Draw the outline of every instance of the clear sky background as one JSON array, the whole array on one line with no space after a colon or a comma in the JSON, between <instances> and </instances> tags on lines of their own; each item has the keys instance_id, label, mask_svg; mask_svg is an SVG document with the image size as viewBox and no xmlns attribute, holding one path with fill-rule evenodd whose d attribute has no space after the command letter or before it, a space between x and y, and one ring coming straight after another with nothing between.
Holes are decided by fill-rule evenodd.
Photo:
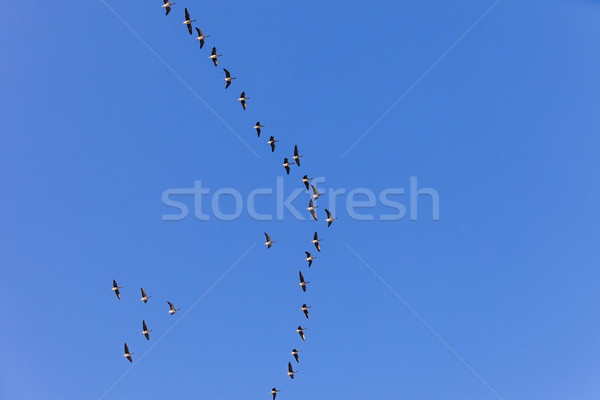
<instances>
[{"instance_id":1,"label":"clear sky background","mask_svg":"<svg viewBox=\"0 0 600 400\"><path fill-rule=\"evenodd\" d=\"M600 2L579 0L503 1L343 159L339 157L490 7L494 1L227 1L179 0L167 18L159 1L106 1L261 157L255 157L99 0L62 2L21 1L4 3L1 15L0 166L1 197L0 260L0 399L99 399L131 365L121 357L123 342L128 341L136 362L252 245L257 245L110 393L105 399L270 399L270 387L281 387L280 399L492 399L497 397L347 249L345 242L503 399L597 399L600 395L598 208L599 182ZM285 182L290 194L304 173L327 178L322 188L408 188L411 175L440 194L440 221L432 221L430 199L420 199L418 221L370 222L351 220L339 198L336 223L328 230L323 221L255 221L246 214L234 221L162 221L160 216L173 212L160 201L164 189L191 187L196 179L213 190L231 186L245 195L257 187L272 188L296 142L305 156ZM209 37L202 51L182 24L184 6ZM321 233L323 252L309 270L303 258L314 229ZM304 349L295 381L284 376L292 347ZM296 286L299 268L311 282L306 295ZM214 44L224 55L216 69L207 57ZM238 78L224 91L222 64ZM274 156L265 142L270 133L282 140ZM246 113L235 100L243 89L251 97ZM274 199L263 198L256 206L262 212L274 211ZM123 286L120 302L109 289L114 278ZM267 252L262 231L268 231L278 243ZM305 345L294 331L300 323L309 328ZM140 335L142 318L152 330L150 343ZM153 297L147 305L138 301L140 285ZM303 302L313 306L309 322L298 309ZM252 126L258 120L267 126L258 140ZM183 310L169 317L167 299ZM296 204L302 211L308 199L304 194ZM379 204L374 215L390 212Z\"/></svg>"}]
</instances>

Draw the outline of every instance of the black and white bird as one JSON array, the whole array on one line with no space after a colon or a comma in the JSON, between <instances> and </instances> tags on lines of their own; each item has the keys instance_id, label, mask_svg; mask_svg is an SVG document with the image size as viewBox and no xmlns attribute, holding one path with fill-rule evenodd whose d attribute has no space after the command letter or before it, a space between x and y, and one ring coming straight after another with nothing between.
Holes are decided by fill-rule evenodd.
<instances>
[{"instance_id":1,"label":"black and white bird","mask_svg":"<svg viewBox=\"0 0 600 400\"><path fill-rule=\"evenodd\" d=\"M314 185L311 185L313 192L312 198L316 200L321 196L325 194L323 193L319 193L317 189Z\"/></svg>"},{"instance_id":2,"label":"black and white bird","mask_svg":"<svg viewBox=\"0 0 600 400\"><path fill-rule=\"evenodd\" d=\"M214 46L209 57L210 60L211 58L215 67L218 65L218 57L220 57L223 55L221 54L217 54L216 46L215 48Z\"/></svg>"},{"instance_id":3,"label":"black and white bird","mask_svg":"<svg viewBox=\"0 0 600 400\"><path fill-rule=\"evenodd\" d=\"M270 144L272 151L273 153L275 150L275 143L279 141L280 140L275 140L274 136L270 136L270 140L269 140L268 144Z\"/></svg>"},{"instance_id":4,"label":"black and white bird","mask_svg":"<svg viewBox=\"0 0 600 400\"><path fill-rule=\"evenodd\" d=\"M192 20L191 21L190 16L188 11L186 7L185 10L185 20L181 23L187 25L188 30L190 35L192 35L192 22L194 22L197 20Z\"/></svg>"},{"instance_id":5,"label":"black and white bird","mask_svg":"<svg viewBox=\"0 0 600 400\"><path fill-rule=\"evenodd\" d=\"M294 371L292 367L291 362L288 362L288 370L287 375L290 376L291 379L294 379L294 374L298 372L299 371Z\"/></svg>"},{"instance_id":6,"label":"black and white bird","mask_svg":"<svg viewBox=\"0 0 600 400\"><path fill-rule=\"evenodd\" d=\"M168 15L171 10L171 6L177 3L170 3L169 0L163 0L164 4L160 7L165 8L166 12L165 16Z\"/></svg>"},{"instance_id":7,"label":"black and white bird","mask_svg":"<svg viewBox=\"0 0 600 400\"><path fill-rule=\"evenodd\" d=\"M303 157L303 155L299 155L298 147L299 146L295 145L294 152L294 156L292 157L295 161L298 166L300 166L300 157Z\"/></svg>"},{"instance_id":8,"label":"black and white bird","mask_svg":"<svg viewBox=\"0 0 600 400\"><path fill-rule=\"evenodd\" d=\"M325 209L328 218L324 221L328 222L328 227L331 226L332 222L338 218L333 218L331 212L327 209Z\"/></svg>"},{"instance_id":9,"label":"black and white bird","mask_svg":"<svg viewBox=\"0 0 600 400\"><path fill-rule=\"evenodd\" d=\"M305 281L303 275L301 271L299 271L299 273L300 283L297 285L301 287L304 292L306 292L306 287L307 283L310 283L310 281Z\"/></svg>"},{"instance_id":10,"label":"black and white bird","mask_svg":"<svg viewBox=\"0 0 600 400\"><path fill-rule=\"evenodd\" d=\"M298 353L302 351L300 350L298 350L294 348L290 354L292 354L294 357L297 363L298 361L299 363L299 355Z\"/></svg>"},{"instance_id":11,"label":"black and white bird","mask_svg":"<svg viewBox=\"0 0 600 400\"><path fill-rule=\"evenodd\" d=\"M117 284L116 280L113 280L113 288L112 286L111 290L114 291L118 299L120 300L120 293L119 289L123 288L122 287L117 285Z\"/></svg>"},{"instance_id":12,"label":"black and white bird","mask_svg":"<svg viewBox=\"0 0 600 400\"><path fill-rule=\"evenodd\" d=\"M306 330L309 328L303 328L300 326L299 325L296 331L296 333L297 331L304 342L305 340L304 330Z\"/></svg>"},{"instance_id":13,"label":"black and white bird","mask_svg":"<svg viewBox=\"0 0 600 400\"><path fill-rule=\"evenodd\" d=\"M207 38L211 36L207 35L204 35L202 31L198 28L197 27L195 28L198 34L198 35L196 39L200 41L200 49L202 49L204 45L206 37Z\"/></svg>"},{"instance_id":14,"label":"black and white bird","mask_svg":"<svg viewBox=\"0 0 600 400\"><path fill-rule=\"evenodd\" d=\"M243 109L246 110L246 100L251 99L248 97L246 97L245 92L242 92L240 96L237 100L241 102Z\"/></svg>"},{"instance_id":15,"label":"black and white bird","mask_svg":"<svg viewBox=\"0 0 600 400\"><path fill-rule=\"evenodd\" d=\"M303 305L301 308L301 309L304 313L307 319L309 319L309 314L308 309L312 308L310 307L312 306L306 306L308 305L304 304Z\"/></svg>"},{"instance_id":16,"label":"black and white bird","mask_svg":"<svg viewBox=\"0 0 600 400\"><path fill-rule=\"evenodd\" d=\"M316 257L311 256L311 253L310 253L306 251L305 252L307 256L305 259L307 262L308 260L308 266L310 267L312 264L312 262Z\"/></svg>"},{"instance_id":17,"label":"black and white bird","mask_svg":"<svg viewBox=\"0 0 600 400\"><path fill-rule=\"evenodd\" d=\"M172 303L168 301L169 307L170 305L170 310L167 312L171 315L172 315L177 311L181 309L179 308L175 309L175 307Z\"/></svg>"},{"instance_id":18,"label":"black and white bird","mask_svg":"<svg viewBox=\"0 0 600 400\"><path fill-rule=\"evenodd\" d=\"M304 175L302 181L305 185L307 190L309 190L309 181L313 179L312 178L308 178L308 176L306 175Z\"/></svg>"},{"instance_id":19,"label":"black and white bird","mask_svg":"<svg viewBox=\"0 0 600 400\"><path fill-rule=\"evenodd\" d=\"M126 353L122 356L125 357L131 362L132 362L132 357L131 357L134 353L129 351L129 349L127 344L125 341L124 346L124 353Z\"/></svg>"},{"instance_id":20,"label":"black and white bird","mask_svg":"<svg viewBox=\"0 0 600 400\"><path fill-rule=\"evenodd\" d=\"M308 210L309 210L311 214L315 221L317 221L316 208L318 208L318 206L314 206L313 200L311 199L309 203L309 207L305 209Z\"/></svg>"},{"instance_id":21,"label":"black and white bird","mask_svg":"<svg viewBox=\"0 0 600 400\"><path fill-rule=\"evenodd\" d=\"M284 163L280 166L285 167L287 175L289 175L290 171L290 166L292 165L288 160L288 158L284 158Z\"/></svg>"},{"instance_id":22,"label":"black and white bird","mask_svg":"<svg viewBox=\"0 0 600 400\"><path fill-rule=\"evenodd\" d=\"M313 243L315 245L316 249L320 252L320 246L319 241L322 241L322 239L320 239L319 240L318 235L316 231L314 234L313 240L310 242Z\"/></svg>"},{"instance_id":23,"label":"black and white bird","mask_svg":"<svg viewBox=\"0 0 600 400\"><path fill-rule=\"evenodd\" d=\"M260 137L261 132L261 128L265 126L264 125L260 125L262 124L258 121L257 120L255 127L254 125L254 129L256 129L258 137Z\"/></svg>"},{"instance_id":24,"label":"black and white bird","mask_svg":"<svg viewBox=\"0 0 600 400\"><path fill-rule=\"evenodd\" d=\"M223 68L224 71L227 77L222 80L226 81L226 85L225 89L227 89L230 85L232 81L232 80L236 79L235 77L231 77L230 73L227 69Z\"/></svg>"},{"instance_id":25,"label":"black and white bird","mask_svg":"<svg viewBox=\"0 0 600 400\"><path fill-rule=\"evenodd\" d=\"M151 296L147 296L145 291L142 286L140 289L141 289L142 298L140 298L140 301L144 301L142 302L147 303L149 298L151 298Z\"/></svg>"},{"instance_id":26,"label":"black and white bird","mask_svg":"<svg viewBox=\"0 0 600 400\"><path fill-rule=\"evenodd\" d=\"M153 331L152 330L148 330L147 325L144 319L143 321L143 331L140 333L142 334L147 338L145 339L149 340L149 332Z\"/></svg>"},{"instance_id":27,"label":"black and white bird","mask_svg":"<svg viewBox=\"0 0 600 400\"><path fill-rule=\"evenodd\" d=\"M276 242L274 241L272 241L269 235L265 232L264 233L267 241L263 244L266 245L268 249L271 248L272 244Z\"/></svg>"},{"instance_id":28,"label":"black and white bird","mask_svg":"<svg viewBox=\"0 0 600 400\"><path fill-rule=\"evenodd\" d=\"M281 392L281 390L277 390L276 387L273 387L270 393L273 395L273 400L277 399L276 398L277 393L280 392Z\"/></svg>"}]
</instances>

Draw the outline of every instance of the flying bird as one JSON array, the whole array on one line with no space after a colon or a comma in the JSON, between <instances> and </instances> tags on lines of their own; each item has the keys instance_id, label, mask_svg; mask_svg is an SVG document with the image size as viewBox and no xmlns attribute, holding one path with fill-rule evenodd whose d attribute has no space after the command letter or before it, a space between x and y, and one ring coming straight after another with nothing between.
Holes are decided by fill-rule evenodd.
<instances>
[{"instance_id":1,"label":"flying bird","mask_svg":"<svg viewBox=\"0 0 600 400\"><path fill-rule=\"evenodd\" d=\"M300 284L299 282L298 286L302 287L302 289L305 293L306 291L306 284L311 282L309 281L305 281L303 275L301 271L299 271Z\"/></svg>"},{"instance_id":2,"label":"flying bird","mask_svg":"<svg viewBox=\"0 0 600 400\"><path fill-rule=\"evenodd\" d=\"M290 376L291 379L294 379L294 374L298 372L299 371L293 371L293 369L291 363L292 362L288 362L288 370L287 375Z\"/></svg>"},{"instance_id":3,"label":"flying bird","mask_svg":"<svg viewBox=\"0 0 600 400\"><path fill-rule=\"evenodd\" d=\"M304 313L307 319L309 319L309 314L308 309L312 308L310 307L312 306L308 306L305 304L304 303L301 309Z\"/></svg>"},{"instance_id":4,"label":"flying bird","mask_svg":"<svg viewBox=\"0 0 600 400\"><path fill-rule=\"evenodd\" d=\"M274 387L273 387L270 393L273 395L273 400L277 399L276 398L277 393L281 391L282 390L278 390Z\"/></svg>"},{"instance_id":5,"label":"flying bird","mask_svg":"<svg viewBox=\"0 0 600 400\"><path fill-rule=\"evenodd\" d=\"M223 69L226 75L226 78L222 79L227 82L226 85L225 89L227 89L230 85L232 81L232 80L236 79L235 77L231 77L231 76L228 70L224 68Z\"/></svg>"},{"instance_id":6,"label":"flying bird","mask_svg":"<svg viewBox=\"0 0 600 400\"><path fill-rule=\"evenodd\" d=\"M190 35L192 35L192 22L194 22L197 20L192 20L191 21L190 16L188 11L186 7L185 10L185 21L184 21L181 23L187 25L188 30Z\"/></svg>"},{"instance_id":7,"label":"flying bird","mask_svg":"<svg viewBox=\"0 0 600 400\"><path fill-rule=\"evenodd\" d=\"M217 64L218 66L218 57L222 56L222 54L217 54L217 52L216 47L213 47L211 54L211 56L209 56L209 59L212 59L213 62L216 68Z\"/></svg>"},{"instance_id":8,"label":"flying bird","mask_svg":"<svg viewBox=\"0 0 600 400\"><path fill-rule=\"evenodd\" d=\"M311 253L310 253L306 251L305 252L307 256L308 257L304 259L307 261L308 261L308 266L310 267L312 263L312 262L316 257L311 256Z\"/></svg>"},{"instance_id":9,"label":"flying bird","mask_svg":"<svg viewBox=\"0 0 600 400\"><path fill-rule=\"evenodd\" d=\"M143 321L143 331L140 333L142 334L147 338L145 339L149 340L149 332L153 331L152 330L148 330L147 325L144 319Z\"/></svg>"},{"instance_id":10,"label":"flying bird","mask_svg":"<svg viewBox=\"0 0 600 400\"><path fill-rule=\"evenodd\" d=\"M300 326L299 325L296 331L296 333L297 331L304 342L305 340L305 336L303 331L307 329L308 328L303 328Z\"/></svg>"},{"instance_id":11,"label":"flying bird","mask_svg":"<svg viewBox=\"0 0 600 400\"><path fill-rule=\"evenodd\" d=\"M301 182L303 182L305 185L307 190L309 190L309 181L313 179L312 178L308 178L307 174L306 176L305 174Z\"/></svg>"},{"instance_id":12,"label":"flying bird","mask_svg":"<svg viewBox=\"0 0 600 400\"><path fill-rule=\"evenodd\" d=\"M243 109L246 110L246 100L251 98L245 96L245 92L242 92L240 96L237 100L241 102Z\"/></svg>"},{"instance_id":13,"label":"flying bird","mask_svg":"<svg viewBox=\"0 0 600 400\"><path fill-rule=\"evenodd\" d=\"M323 193L319 193L317 189L314 185L311 185L313 192L312 198L316 200L321 196L325 194Z\"/></svg>"},{"instance_id":14,"label":"flying bird","mask_svg":"<svg viewBox=\"0 0 600 400\"><path fill-rule=\"evenodd\" d=\"M165 16L168 15L171 10L171 6L177 3L171 3L167 0L163 0L164 2L164 3L161 7L166 9L166 13Z\"/></svg>"},{"instance_id":15,"label":"flying bird","mask_svg":"<svg viewBox=\"0 0 600 400\"><path fill-rule=\"evenodd\" d=\"M174 305L170 302L168 300L169 307L170 305L170 310L167 312L171 315L172 315L177 311L181 309L179 308L175 309Z\"/></svg>"},{"instance_id":16,"label":"flying bird","mask_svg":"<svg viewBox=\"0 0 600 400\"><path fill-rule=\"evenodd\" d=\"M269 140L268 144L270 144L272 151L273 153L275 149L275 143L279 141L280 140L276 140L275 141L274 136L270 136L270 140Z\"/></svg>"},{"instance_id":17,"label":"flying bird","mask_svg":"<svg viewBox=\"0 0 600 400\"><path fill-rule=\"evenodd\" d=\"M131 357L134 353L129 351L129 349L127 344L125 341L124 348L124 353L126 353L122 356L125 357L131 362L132 362L132 357Z\"/></svg>"},{"instance_id":18,"label":"flying bird","mask_svg":"<svg viewBox=\"0 0 600 400\"><path fill-rule=\"evenodd\" d=\"M147 303L148 299L152 297L151 296L147 296L144 289L141 287L142 298L140 298L140 301L144 301L142 302Z\"/></svg>"},{"instance_id":19,"label":"flying bird","mask_svg":"<svg viewBox=\"0 0 600 400\"><path fill-rule=\"evenodd\" d=\"M317 232L314 233L314 239L310 242L313 243L319 252L321 251L319 241L323 240L321 239L319 239L318 236Z\"/></svg>"},{"instance_id":20,"label":"flying bird","mask_svg":"<svg viewBox=\"0 0 600 400\"><path fill-rule=\"evenodd\" d=\"M119 289L123 288L122 287L117 285L116 280L113 279L113 288L112 286L111 290L114 291L118 299L120 300L120 293Z\"/></svg>"},{"instance_id":21,"label":"flying bird","mask_svg":"<svg viewBox=\"0 0 600 400\"><path fill-rule=\"evenodd\" d=\"M259 138L261 133L261 128L265 126L263 125L261 125L260 122L257 121L255 126L253 127L256 129L258 136Z\"/></svg>"},{"instance_id":22,"label":"flying bird","mask_svg":"<svg viewBox=\"0 0 600 400\"><path fill-rule=\"evenodd\" d=\"M332 222L338 218L333 218L331 212L327 209L325 209L328 218L324 221L328 222L328 227L331 226Z\"/></svg>"},{"instance_id":23,"label":"flying bird","mask_svg":"<svg viewBox=\"0 0 600 400\"><path fill-rule=\"evenodd\" d=\"M305 209L308 210L309 210L311 214L315 221L317 221L317 216L315 210L319 206L314 206L313 200L311 199L309 203L309 207Z\"/></svg>"},{"instance_id":24,"label":"flying bird","mask_svg":"<svg viewBox=\"0 0 600 400\"><path fill-rule=\"evenodd\" d=\"M196 27L197 28L195 28L198 34L198 37L195 39L200 41L200 49L202 49L204 45L205 41L205 39L209 37L209 35L204 35L200 29Z\"/></svg>"},{"instance_id":25,"label":"flying bird","mask_svg":"<svg viewBox=\"0 0 600 400\"><path fill-rule=\"evenodd\" d=\"M291 353L289 354L292 354L297 362L299 362L299 354L297 353L301 352L301 350L293 349Z\"/></svg>"},{"instance_id":26,"label":"flying bird","mask_svg":"<svg viewBox=\"0 0 600 400\"><path fill-rule=\"evenodd\" d=\"M294 152L294 156L292 157L295 161L298 166L300 166L300 157L303 157L303 155L299 155L298 148L297 144L296 146L295 144Z\"/></svg>"},{"instance_id":27,"label":"flying bird","mask_svg":"<svg viewBox=\"0 0 600 400\"><path fill-rule=\"evenodd\" d=\"M284 164L280 165L283 167L285 167L287 174L288 175L289 175L291 163L289 163L288 158L284 158Z\"/></svg>"},{"instance_id":28,"label":"flying bird","mask_svg":"<svg viewBox=\"0 0 600 400\"><path fill-rule=\"evenodd\" d=\"M271 248L272 244L276 242L275 241L271 241L270 237L265 231L264 234L266 238L267 242L264 243L265 246L266 244L268 249Z\"/></svg>"}]
</instances>

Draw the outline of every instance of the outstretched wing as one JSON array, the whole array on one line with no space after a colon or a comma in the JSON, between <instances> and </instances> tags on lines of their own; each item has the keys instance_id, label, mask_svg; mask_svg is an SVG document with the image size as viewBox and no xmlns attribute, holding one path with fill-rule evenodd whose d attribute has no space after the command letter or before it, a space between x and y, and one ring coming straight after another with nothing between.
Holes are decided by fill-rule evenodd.
<instances>
[{"instance_id":1,"label":"outstretched wing","mask_svg":"<svg viewBox=\"0 0 600 400\"><path fill-rule=\"evenodd\" d=\"M310 210L310 212L315 221L317 221L317 216L315 210L313 209L314 210Z\"/></svg>"},{"instance_id":2,"label":"outstretched wing","mask_svg":"<svg viewBox=\"0 0 600 400\"><path fill-rule=\"evenodd\" d=\"M192 28L192 24L190 23L191 24L187 24L188 30L190 35L194 34L193 33Z\"/></svg>"},{"instance_id":3,"label":"outstretched wing","mask_svg":"<svg viewBox=\"0 0 600 400\"><path fill-rule=\"evenodd\" d=\"M166 11L165 17L166 16L167 16L171 10L171 7L165 7ZM167 1L168 0L165 0L165 4Z\"/></svg>"},{"instance_id":4,"label":"outstretched wing","mask_svg":"<svg viewBox=\"0 0 600 400\"><path fill-rule=\"evenodd\" d=\"M174 309L174 305L170 302L168 300L168 303L170 307L171 311L172 310Z\"/></svg>"},{"instance_id":5,"label":"outstretched wing","mask_svg":"<svg viewBox=\"0 0 600 400\"><path fill-rule=\"evenodd\" d=\"M318 194L318 191L314 185L311 185L312 189L314 194Z\"/></svg>"},{"instance_id":6,"label":"outstretched wing","mask_svg":"<svg viewBox=\"0 0 600 400\"><path fill-rule=\"evenodd\" d=\"M270 236L265 232L264 232L267 242L271 241L270 240Z\"/></svg>"},{"instance_id":7,"label":"outstretched wing","mask_svg":"<svg viewBox=\"0 0 600 400\"><path fill-rule=\"evenodd\" d=\"M227 69L223 68L223 69L225 73L227 78L231 77L230 76L230 73Z\"/></svg>"},{"instance_id":8,"label":"outstretched wing","mask_svg":"<svg viewBox=\"0 0 600 400\"><path fill-rule=\"evenodd\" d=\"M302 273L303 272L299 271L299 276L301 284L302 283L304 282L304 278Z\"/></svg>"},{"instance_id":9,"label":"outstretched wing","mask_svg":"<svg viewBox=\"0 0 600 400\"><path fill-rule=\"evenodd\" d=\"M190 16L188 11L186 7L185 10L185 16L186 20L185 18L186 21L190 20Z\"/></svg>"}]
</instances>

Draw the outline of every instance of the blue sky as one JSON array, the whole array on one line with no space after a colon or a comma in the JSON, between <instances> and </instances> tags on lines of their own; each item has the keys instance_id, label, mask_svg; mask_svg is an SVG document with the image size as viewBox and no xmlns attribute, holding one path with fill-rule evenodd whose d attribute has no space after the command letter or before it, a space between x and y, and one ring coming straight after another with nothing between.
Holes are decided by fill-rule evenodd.
<instances>
[{"instance_id":1,"label":"blue sky","mask_svg":"<svg viewBox=\"0 0 600 400\"><path fill-rule=\"evenodd\" d=\"M1 266L0 399L99 399L131 366L121 357L123 341L128 341L136 362L249 248L249 252L105 398L114 399L270 398L270 387L281 387L280 399L332 398L475 399L497 398L421 321L425 321L502 399L597 399L599 395L598 250L598 169L600 5L596 0L502 1L344 158L339 157L491 6L493 1L357 2L200 2L180 0L166 18L159 1L107 2L260 157L254 155L99 1L52 3L29 0L4 4L0 27L3 59L0 98ZM283 178L289 194L304 174L327 179L322 188L408 189L411 175L440 194L440 220L432 221L430 199L420 198L418 221L354 221L339 202L334 225L327 230L323 221L255 221L245 213L234 221L163 221L161 217L172 212L160 199L166 189L191 187L197 179L210 189L234 188L245 196L255 188L274 188L284 159L297 143L304 155L301 167ZM184 6L209 37L202 51L182 24ZM309 270L303 258L315 229L324 239L320 256ZM292 347L304 349L295 381L284 376ZM346 246L354 250L422 319L415 317ZM207 57L214 44L224 55L216 69ZM306 294L296 287L299 268L311 282ZM225 91L221 65L238 78ZM264 138L272 134L282 141L272 155ZM143 318L153 330L149 343L139 334ZM109 291L114 278L123 286L121 302ZM250 98L246 113L235 100L243 89ZM262 232L267 230L278 243L267 252ZM298 324L309 327L305 345L294 331ZM153 297L147 305L138 301L140 285ZM256 206L265 213L274 207L273 199L264 199ZM298 310L304 302L312 306L310 322ZM252 128L257 119L266 125L259 140ZM170 318L167 299L183 310ZM374 214L390 212L379 203ZM303 211L307 195L296 202Z\"/></svg>"}]
</instances>

